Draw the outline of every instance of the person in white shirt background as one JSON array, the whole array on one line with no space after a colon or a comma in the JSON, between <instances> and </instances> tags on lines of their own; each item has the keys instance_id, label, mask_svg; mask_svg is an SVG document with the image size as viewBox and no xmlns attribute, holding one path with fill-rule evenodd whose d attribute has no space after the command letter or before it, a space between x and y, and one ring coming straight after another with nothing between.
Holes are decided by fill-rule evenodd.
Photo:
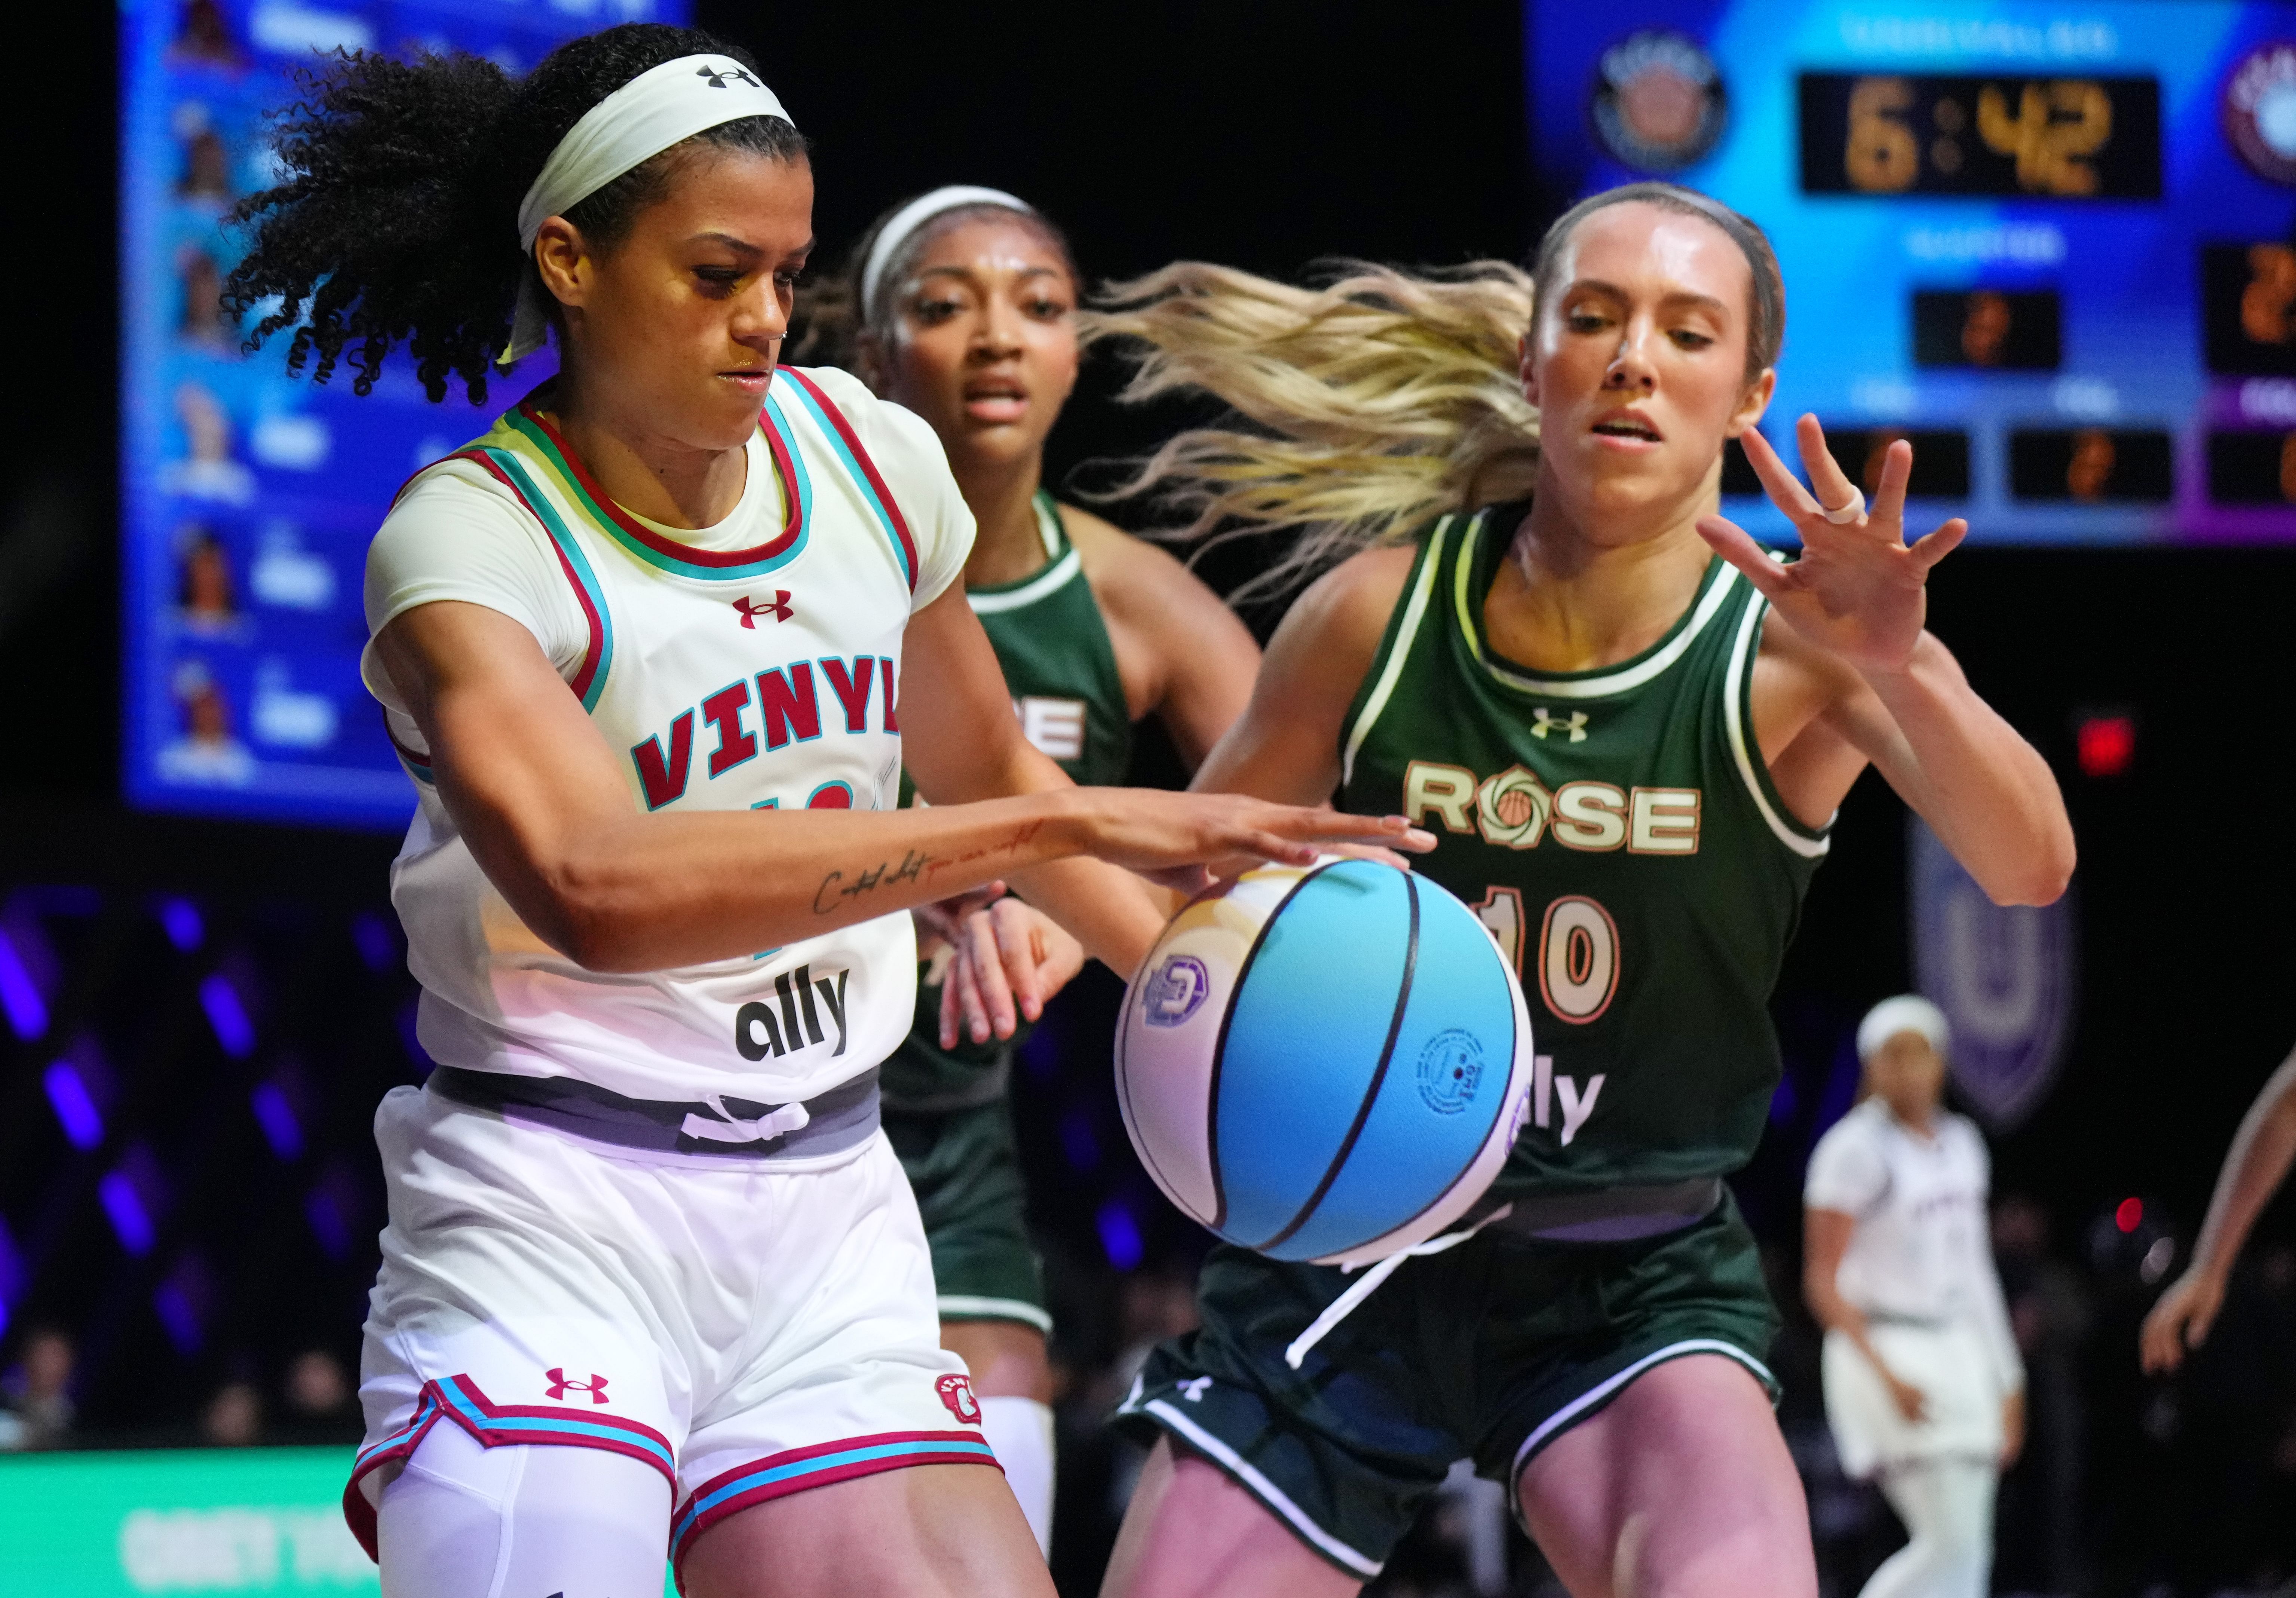
<instances>
[{"instance_id":1,"label":"person in white shirt background","mask_svg":"<svg viewBox=\"0 0 2296 1598\"><path fill-rule=\"evenodd\" d=\"M1806 1176L1805 1298L1825 1334L1822 1364L1825 1408L1845 1473L1875 1480L1908 1531L1909 1543L1882 1564L1863 1589L1863 1598L1983 1598L1990 1569L1994 1498L1999 1473L2022 1446L2024 1378L1988 1243L1989 1155L1976 1127L1942 1104L1951 1040L1945 1015L1930 1001L1908 994L1880 1003L1863 1020L1856 1040L1865 1075L1862 1101L1818 1140Z\"/></svg>"}]
</instances>

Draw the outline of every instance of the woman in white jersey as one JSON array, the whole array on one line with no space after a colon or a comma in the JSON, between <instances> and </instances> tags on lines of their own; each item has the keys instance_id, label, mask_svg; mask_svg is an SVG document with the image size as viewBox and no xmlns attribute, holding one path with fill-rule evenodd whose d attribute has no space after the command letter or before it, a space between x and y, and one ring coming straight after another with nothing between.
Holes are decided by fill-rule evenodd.
<instances>
[{"instance_id":1,"label":"woman in white jersey","mask_svg":"<svg viewBox=\"0 0 2296 1598\"><path fill-rule=\"evenodd\" d=\"M633 24L570 43L515 86L482 59L348 57L314 78L282 129L286 180L245 207L256 237L232 287L242 307L281 297L258 336L294 327L290 365L351 360L362 392L401 342L434 398L557 338L559 375L404 489L370 553L366 671L422 800L393 878L435 1070L425 1090L395 1091L377 1115L390 1207L362 1366L368 1433L345 1504L392 1598L632 1598L660 1585L664 1546L695 1595L1049 1593L1028 1528L993 1465L962 1364L937 1346L931 1273L913 1200L878 1127L873 1069L910 1026L915 975L908 908L1009 876L1111 965L1128 971L1161 923L1155 897L1110 860L1185 885L1211 860L1312 857L1308 840L1410 840L1404 826L1236 800L1078 790L1021 737L990 651L957 584L974 527L929 429L840 373L776 368L794 281L811 245L812 179L802 141L747 57L696 31ZM904 763L934 807L893 808Z\"/></svg>"},{"instance_id":2,"label":"woman in white jersey","mask_svg":"<svg viewBox=\"0 0 2296 1598\"><path fill-rule=\"evenodd\" d=\"M1131 762L1133 723L1155 716L1192 771L1248 702L1259 657L1251 635L1213 591L1168 553L1052 496L1043 480L1045 446L1078 376L1078 273L1064 235L1044 214L1014 195L975 185L947 185L887 209L857 242L844 270L800 299L807 329L800 356L856 371L875 394L922 416L939 437L979 530L964 573L968 599L996 652L1027 737L1082 785L1121 783ZM960 940L970 952L999 949L1003 958L952 960L941 938L920 928L921 988L916 1026L883 1068L887 1131L916 1192L934 1262L944 1345L964 1359L983 1409L983 1428L1041 1543L1049 1548L1054 1473L1049 1306L1029 1227L1008 1097L1018 1023L1037 1020L1044 1000L1079 967L1078 946L1021 898L1007 897L971 917Z\"/></svg>"},{"instance_id":3,"label":"woman in white jersey","mask_svg":"<svg viewBox=\"0 0 2296 1598\"><path fill-rule=\"evenodd\" d=\"M1983 1598L1990 1569L1993 1504L1998 1472L2021 1447L2024 1376L1987 1236L1989 1162L1982 1136L1969 1120L1941 1107L1950 1036L1942 1012L1918 996L1899 996L1873 1008L1857 1031L1868 1094L1817 1142L1806 1176L1805 1297L1826 1334L1822 1364L1826 1407L1844 1471L1855 1479L1874 1478L1909 1532L1909 1542L1872 1576L1863 1598Z\"/></svg>"}]
</instances>

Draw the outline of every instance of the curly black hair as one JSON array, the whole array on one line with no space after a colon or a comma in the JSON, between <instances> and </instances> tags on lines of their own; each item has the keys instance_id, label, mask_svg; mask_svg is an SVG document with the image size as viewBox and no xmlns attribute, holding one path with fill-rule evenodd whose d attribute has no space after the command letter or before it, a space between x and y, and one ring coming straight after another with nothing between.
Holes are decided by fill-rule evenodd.
<instances>
[{"instance_id":1,"label":"curly black hair","mask_svg":"<svg viewBox=\"0 0 2296 1598\"><path fill-rule=\"evenodd\" d=\"M592 107L647 70L687 54L727 55L757 72L755 58L701 30L636 22L573 39L517 81L488 60L463 53L424 54L407 61L369 53L345 53L299 79L299 99L278 114L278 152L287 180L240 202L233 220L251 226L250 248L226 284L225 302L235 316L277 299L250 334L248 349L292 326L287 368L324 382L348 354L357 394L370 393L391 348L403 343L431 401L445 399L450 377L460 376L473 404L484 402L492 358L506 344L521 276L536 269L518 246L516 218L521 198L562 137ZM593 246L609 249L626 236L639 213L666 195L680 151L697 143L788 160L803 157L808 145L791 123L776 117L749 117L712 127L614 180L564 213Z\"/></svg>"}]
</instances>

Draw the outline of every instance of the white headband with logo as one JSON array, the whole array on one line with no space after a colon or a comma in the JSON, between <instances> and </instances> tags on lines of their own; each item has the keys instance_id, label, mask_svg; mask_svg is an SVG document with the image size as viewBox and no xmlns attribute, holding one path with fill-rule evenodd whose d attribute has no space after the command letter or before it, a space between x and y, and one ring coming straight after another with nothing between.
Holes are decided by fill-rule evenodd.
<instances>
[{"instance_id":1,"label":"white headband with logo","mask_svg":"<svg viewBox=\"0 0 2296 1598\"><path fill-rule=\"evenodd\" d=\"M1907 994L1886 999L1869 1011L1857 1029L1856 1045L1861 1062L1869 1061L1891 1037L1908 1031L1921 1035L1942 1059L1950 1052L1950 1026L1942 1010L1931 1001L1918 995Z\"/></svg>"},{"instance_id":2,"label":"white headband with logo","mask_svg":"<svg viewBox=\"0 0 2296 1598\"><path fill-rule=\"evenodd\" d=\"M667 61L639 75L586 111L559 142L521 201L518 219L520 244L529 258L541 225L650 159L698 133L743 118L763 116L791 120L778 98L753 75L730 58L691 54ZM521 276L511 340L496 364L505 366L545 346L547 328L543 290L531 273Z\"/></svg>"},{"instance_id":3,"label":"white headband with logo","mask_svg":"<svg viewBox=\"0 0 2296 1598\"><path fill-rule=\"evenodd\" d=\"M973 205L994 205L1033 216L1036 209L1009 193L980 186L958 184L940 187L910 202L892 216L880 231L865 262L859 285L861 314L865 320L875 299L885 272L900 247L928 222L948 211Z\"/></svg>"}]
</instances>

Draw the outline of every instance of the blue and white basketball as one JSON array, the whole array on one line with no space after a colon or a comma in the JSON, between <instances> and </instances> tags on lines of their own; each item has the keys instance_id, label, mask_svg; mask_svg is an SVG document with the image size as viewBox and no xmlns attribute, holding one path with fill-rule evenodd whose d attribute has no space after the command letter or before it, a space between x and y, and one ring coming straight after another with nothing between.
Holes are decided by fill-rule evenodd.
<instances>
[{"instance_id":1,"label":"blue and white basketball","mask_svg":"<svg viewBox=\"0 0 2296 1598\"><path fill-rule=\"evenodd\" d=\"M1312 866L1263 866L1199 895L1168 927L1127 994L1115 1053L1117 1093L1130 1139L1150 1174L1177 1207L1224 1239L1283 1260L1360 1265L1428 1240L1460 1219L1496 1178L1521 1125L1533 1075L1530 1023L1517 979L1489 933L1464 904L1429 879L1373 862L1326 857Z\"/></svg>"}]
</instances>

